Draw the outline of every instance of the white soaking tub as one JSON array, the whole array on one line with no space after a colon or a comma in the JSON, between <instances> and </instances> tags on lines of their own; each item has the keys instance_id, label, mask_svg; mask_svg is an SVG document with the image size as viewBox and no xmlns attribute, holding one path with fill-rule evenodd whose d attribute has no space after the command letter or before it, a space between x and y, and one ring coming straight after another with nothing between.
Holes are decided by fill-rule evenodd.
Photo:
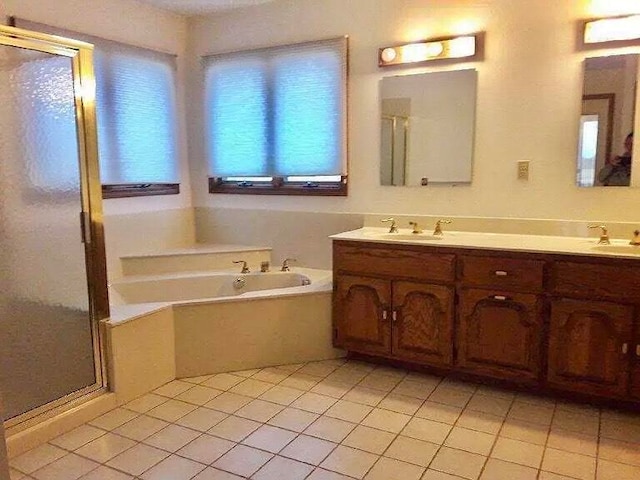
<instances>
[{"instance_id":1,"label":"white soaking tub","mask_svg":"<svg viewBox=\"0 0 640 480\"><path fill-rule=\"evenodd\" d=\"M281 364L303 362L341 357L345 352L333 348L331 314L332 272L327 270L295 268L290 272L279 272L240 274L236 272L197 272L121 279L110 284L111 319L105 322L114 354L118 358L112 361L114 385L127 385L128 396L148 392L161 380L264 367Z\"/></svg>"},{"instance_id":2,"label":"white soaking tub","mask_svg":"<svg viewBox=\"0 0 640 480\"><path fill-rule=\"evenodd\" d=\"M111 305L115 305L160 302L168 302L172 303L204 299L211 299L225 297L234 297L252 292L263 291L265 296L285 293L281 289L310 286L309 290L316 290L320 283L326 283L327 277L326 272L304 269L307 273L295 272L278 272L241 274L226 272L197 272L119 280L110 284Z\"/></svg>"}]
</instances>

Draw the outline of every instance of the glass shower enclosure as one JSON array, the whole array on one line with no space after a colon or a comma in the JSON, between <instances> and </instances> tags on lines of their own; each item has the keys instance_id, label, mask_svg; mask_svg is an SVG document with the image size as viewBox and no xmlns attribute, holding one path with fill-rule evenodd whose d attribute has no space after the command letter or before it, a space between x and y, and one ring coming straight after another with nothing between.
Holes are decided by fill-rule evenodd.
<instances>
[{"instance_id":1,"label":"glass shower enclosure","mask_svg":"<svg viewBox=\"0 0 640 480\"><path fill-rule=\"evenodd\" d=\"M0 25L0 393L4 403L3 419L7 427L33 424L37 419L76 404L92 393L101 392L105 386L98 321L109 316L95 119L95 82L92 65L92 46L84 43Z\"/></svg>"}]
</instances>

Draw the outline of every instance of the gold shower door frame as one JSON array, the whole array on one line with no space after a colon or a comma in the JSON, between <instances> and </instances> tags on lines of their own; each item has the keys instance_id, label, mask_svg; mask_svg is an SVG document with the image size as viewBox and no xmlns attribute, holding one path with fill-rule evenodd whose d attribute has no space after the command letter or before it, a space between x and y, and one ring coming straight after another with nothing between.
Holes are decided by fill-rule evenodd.
<instances>
[{"instance_id":1,"label":"gold shower door frame","mask_svg":"<svg viewBox=\"0 0 640 480\"><path fill-rule=\"evenodd\" d=\"M75 110L80 176L81 206L78 226L84 240L90 318L96 382L91 385L5 421L5 426L12 430L22 430L78 405L106 391L106 368L103 353L104 349L99 327L99 320L109 317L105 248L102 209L102 197L99 173L95 103L95 78L93 68L93 45L87 43L61 37L0 25L0 45L38 51L55 55L64 56L71 58L75 104Z\"/></svg>"}]
</instances>

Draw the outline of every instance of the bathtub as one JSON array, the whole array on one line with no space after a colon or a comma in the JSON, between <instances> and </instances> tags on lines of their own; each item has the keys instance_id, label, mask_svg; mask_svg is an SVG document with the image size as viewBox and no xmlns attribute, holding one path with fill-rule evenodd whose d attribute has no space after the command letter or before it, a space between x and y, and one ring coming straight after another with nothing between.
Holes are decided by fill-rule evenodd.
<instances>
[{"instance_id":1,"label":"bathtub","mask_svg":"<svg viewBox=\"0 0 640 480\"><path fill-rule=\"evenodd\" d=\"M116 281L110 284L110 296L112 305L134 304L158 302L167 302L172 303L197 300L244 296L249 293L260 292L265 296L296 292L316 291L326 285L329 278L328 272L320 270L304 269L298 269L305 271L237 274L230 272L196 272L188 274L163 275ZM310 287L306 289L288 290L295 287L306 287Z\"/></svg>"},{"instance_id":2,"label":"bathtub","mask_svg":"<svg viewBox=\"0 0 640 480\"><path fill-rule=\"evenodd\" d=\"M343 357L345 353L332 347L333 330L331 318L332 306L332 272L327 270L295 268L290 272L279 272L240 274L236 272L200 272L121 279L110 284L111 318L104 324L112 355L110 375L117 390L120 385L120 398L131 398L147 392L171 379L258 368L289 363L299 363Z\"/></svg>"}]
</instances>

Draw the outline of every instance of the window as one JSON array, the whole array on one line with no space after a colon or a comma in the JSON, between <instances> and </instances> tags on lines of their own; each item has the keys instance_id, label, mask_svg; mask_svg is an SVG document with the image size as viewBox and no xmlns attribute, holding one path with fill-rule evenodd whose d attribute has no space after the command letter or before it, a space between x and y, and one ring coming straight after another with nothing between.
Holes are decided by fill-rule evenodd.
<instances>
[{"instance_id":1,"label":"window","mask_svg":"<svg viewBox=\"0 0 640 480\"><path fill-rule=\"evenodd\" d=\"M211 193L242 193L346 195L346 106L347 38L343 38L205 57L204 62L205 86L205 111L207 154L210 173L209 185Z\"/></svg>"},{"instance_id":2,"label":"window","mask_svg":"<svg viewBox=\"0 0 640 480\"><path fill-rule=\"evenodd\" d=\"M104 198L170 194L179 193L177 166L176 115L176 56L162 53L18 19L15 24L21 28L73 38L94 44L94 67L96 79L96 107L100 169ZM56 184L49 171L48 181ZM62 182L65 174L61 169L59 174Z\"/></svg>"}]
</instances>

